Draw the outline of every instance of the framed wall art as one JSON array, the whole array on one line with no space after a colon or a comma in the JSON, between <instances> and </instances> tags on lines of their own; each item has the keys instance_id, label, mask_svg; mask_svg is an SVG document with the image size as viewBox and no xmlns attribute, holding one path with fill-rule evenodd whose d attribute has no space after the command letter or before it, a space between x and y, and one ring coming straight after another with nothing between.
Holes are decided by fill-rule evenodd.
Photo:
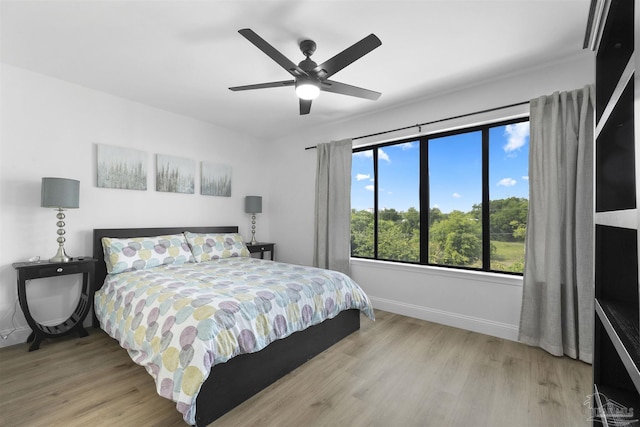
<instances>
[{"instance_id":1,"label":"framed wall art","mask_svg":"<svg viewBox=\"0 0 640 427\"><path fill-rule=\"evenodd\" d=\"M232 178L232 168L228 165L205 162L201 162L201 195L207 195L229 197L231 196Z\"/></svg>"},{"instance_id":2,"label":"framed wall art","mask_svg":"<svg viewBox=\"0 0 640 427\"><path fill-rule=\"evenodd\" d=\"M97 187L110 188L140 190L147 190L147 153L139 150L101 144L97 144Z\"/></svg>"},{"instance_id":3,"label":"framed wall art","mask_svg":"<svg viewBox=\"0 0 640 427\"><path fill-rule=\"evenodd\" d=\"M168 155L156 154L156 191L194 194L195 178L195 161L191 159L187 159Z\"/></svg>"}]
</instances>

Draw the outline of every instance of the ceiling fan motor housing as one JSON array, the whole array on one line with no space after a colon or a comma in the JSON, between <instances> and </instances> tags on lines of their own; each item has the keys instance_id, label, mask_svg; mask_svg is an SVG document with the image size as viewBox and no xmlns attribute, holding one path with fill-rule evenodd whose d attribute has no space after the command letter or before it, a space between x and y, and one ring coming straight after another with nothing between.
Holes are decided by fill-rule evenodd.
<instances>
[{"instance_id":1,"label":"ceiling fan motor housing","mask_svg":"<svg viewBox=\"0 0 640 427\"><path fill-rule=\"evenodd\" d=\"M309 57L315 52L316 48L316 44L314 41L310 40L302 40L299 45L300 49L304 55L308 58Z\"/></svg>"},{"instance_id":2,"label":"ceiling fan motor housing","mask_svg":"<svg viewBox=\"0 0 640 427\"><path fill-rule=\"evenodd\" d=\"M317 66L317 65L314 61L308 58L302 60L298 65L301 69L310 74L312 74L311 72L315 70Z\"/></svg>"}]
</instances>

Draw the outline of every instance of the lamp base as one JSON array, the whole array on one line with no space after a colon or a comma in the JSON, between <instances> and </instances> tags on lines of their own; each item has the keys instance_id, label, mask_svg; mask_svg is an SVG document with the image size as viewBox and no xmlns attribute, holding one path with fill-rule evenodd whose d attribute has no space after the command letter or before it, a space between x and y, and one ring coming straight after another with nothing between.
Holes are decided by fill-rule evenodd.
<instances>
[{"instance_id":1,"label":"lamp base","mask_svg":"<svg viewBox=\"0 0 640 427\"><path fill-rule=\"evenodd\" d=\"M56 254L56 255L49 259L50 262L55 262L59 263L70 262L72 258L70 257L66 254L63 246L59 246L58 250Z\"/></svg>"},{"instance_id":2,"label":"lamp base","mask_svg":"<svg viewBox=\"0 0 640 427\"><path fill-rule=\"evenodd\" d=\"M252 225L251 230L252 236L250 244L254 245L258 242L257 241L255 237L255 231L256 225L255 227L256 221L256 215L255 212L252 216Z\"/></svg>"}]
</instances>

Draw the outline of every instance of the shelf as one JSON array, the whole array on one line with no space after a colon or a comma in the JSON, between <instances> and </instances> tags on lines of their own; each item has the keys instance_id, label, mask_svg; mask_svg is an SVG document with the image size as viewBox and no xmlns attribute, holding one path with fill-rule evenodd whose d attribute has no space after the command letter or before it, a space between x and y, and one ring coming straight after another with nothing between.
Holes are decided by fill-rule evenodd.
<instances>
[{"instance_id":1,"label":"shelf","mask_svg":"<svg viewBox=\"0 0 640 427\"><path fill-rule=\"evenodd\" d=\"M640 372L638 368L640 365L640 329L638 326L638 311L624 304L596 299L595 308L598 316L611 342L615 348L622 363L626 369L632 382L638 391L640 391Z\"/></svg>"},{"instance_id":2,"label":"shelf","mask_svg":"<svg viewBox=\"0 0 640 427\"><path fill-rule=\"evenodd\" d=\"M638 270L637 261L638 257L637 240L637 230L610 226L595 225L595 297L607 301L616 301L621 303L634 304L637 308L639 303L638 292Z\"/></svg>"},{"instance_id":3,"label":"shelf","mask_svg":"<svg viewBox=\"0 0 640 427\"><path fill-rule=\"evenodd\" d=\"M632 79L625 87L613 111L605 123L597 139L595 146L595 196L596 212L636 208L635 148L634 127L634 83Z\"/></svg>"},{"instance_id":4,"label":"shelf","mask_svg":"<svg viewBox=\"0 0 640 427\"><path fill-rule=\"evenodd\" d=\"M607 15L596 59L596 99L599 100L596 107L596 120L599 121L618 82L634 51L634 1L623 0L611 2Z\"/></svg>"},{"instance_id":5,"label":"shelf","mask_svg":"<svg viewBox=\"0 0 640 427\"><path fill-rule=\"evenodd\" d=\"M595 224L600 225L618 227L630 229L637 229L638 225L637 209L626 209L624 210L597 212L594 215L594 220Z\"/></svg>"},{"instance_id":6,"label":"shelf","mask_svg":"<svg viewBox=\"0 0 640 427\"><path fill-rule=\"evenodd\" d=\"M606 105L600 118L597 123L595 136L597 139L609 118L618 104L628 84L631 80L635 71L635 57L632 55L627 64L611 96Z\"/></svg>"},{"instance_id":7,"label":"shelf","mask_svg":"<svg viewBox=\"0 0 640 427\"><path fill-rule=\"evenodd\" d=\"M604 400L612 401L624 408L629 410L629 418L625 420L631 421L639 419L635 414L638 414L640 410L640 399L639 395L620 388L608 385L594 384L594 393L595 395L592 404L597 406L599 408L597 414L600 415L605 414L605 416L610 415L603 407L607 402ZM607 416L608 425L615 426L613 422L616 418L610 419ZM602 418L596 415L595 420L602 422ZM638 424L629 424L633 426Z\"/></svg>"}]
</instances>

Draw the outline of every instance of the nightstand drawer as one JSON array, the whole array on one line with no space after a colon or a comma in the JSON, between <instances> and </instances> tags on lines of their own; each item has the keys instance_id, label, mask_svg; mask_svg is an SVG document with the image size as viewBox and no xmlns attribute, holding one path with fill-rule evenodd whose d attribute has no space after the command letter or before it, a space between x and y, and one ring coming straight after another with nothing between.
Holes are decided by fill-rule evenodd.
<instances>
[{"instance_id":1,"label":"nightstand drawer","mask_svg":"<svg viewBox=\"0 0 640 427\"><path fill-rule=\"evenodd\" d=\"M89 258L85 258L72 261L68 263L34 262L16 263L12 266L18 270L21 278L25 280L29 280L37 278L58 276L71 274L82 273L93 271L96 260Z\"/></svg>"},{"instance_id":2,"label":"nightstand drawer","mask_svg":"<svg viewBox=\"0 0 640 427\"><path fill-rule=\"evenodd\" d=\"M69 265L67 266L57 266L47 267L40 269L39 275L53 276L57 275L72 274L82 272L81 266L77 265Z\"/></svg>"},{"instance_id":3,"label":"nightstand drawer","mask_svg":"<svg viewBox=\"0 0 640 427\"><path fill-rule=\"evenodd\" d=\"M265 242L257 242L252 244L247 242L247 248L250 253L259 253L261 259L264 259L264 252L271 252L271 260L274 261L274 249L275 243Z\"/></svg>"}]
</instances>

